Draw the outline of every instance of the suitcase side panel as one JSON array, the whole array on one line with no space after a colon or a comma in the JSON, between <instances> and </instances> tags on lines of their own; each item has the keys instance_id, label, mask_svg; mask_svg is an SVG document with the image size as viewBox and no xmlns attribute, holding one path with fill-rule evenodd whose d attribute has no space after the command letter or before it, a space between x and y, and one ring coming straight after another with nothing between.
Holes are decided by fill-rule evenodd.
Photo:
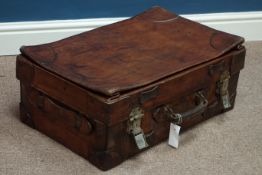
<instances>
[{"instance_id":1,"label":"suitcase side panel","mask_svg":"<svg viewBox=\"0 0 262 175\"><path fill-rule=\"evenodd\" d=\"M198 114L194 114L181 122L182 131L183 131L190 127L211 117L233 109L235 101L237 85L240 71L243 68L244 64L245 49L243 48L228 57L221 57L224 59L218 60L213 64L209 64L201 69L195 70L199 72L203 71L203 74L199 74L192 71L187 78L193 79L192 80L189 84L181 76L179 80L181 85L176 86L175 81L171 82L167 82L160 87L159 91L159 96L152 98L142 104L140 100L140 92L135 94L128 99L130 103L126 106L122 105L127 103L126 101L117 107L122 107L121 112L123 109L130 113L131 109L139 105L144 111L144 115L142 120L141 127L143 130L149 147L153 146L167 139L169 131L170 120L161 108L167 104L172 106L176 113L182 113L196 107L195 97L195 93L201 90L208 101L208 105L202 113ZM111 149L120 150L123 160L140 152L147 149L139 150L132 135L127 133L128 119L119 123L120 124L111 125L108 131L114 133L122 133L122 136L116 135L115 137L111 137ZM230 77L228 90L231 107L224 109L218 89L218 83L220 80L221 75L225 70L229 71L231 77ZM204 84L198 84L198 75L201 79L206 80ZM173 83L173 91L171 87L168 83ZM211 66L213 69L213 73L210 72ZM193 80L195 80L197 81L195 86ZM179 88L174 90L174 86ZM127 112L125 116L130 116ZM156 110L160 107L160 111ZM222 60L224 63L220 64ZM236 59L240 59L237 62ZM186 87L186 85L190 86Z\"/></svg>"},{"instance_id":2,"label":"suitcase side panel","mask_svg":"<svg viewBox=\"0 0 262 175\"><path fill-rule=\"evenodd\" d=\"M20 117L21 121L33 128L41 132L67 147L72 151L78 154L87 159L96 166L101 169L105 170L117 165L123 160L120 156L120 154L107 149L107 136L108 130L107 126L100 122L91 118L89 118L78 112L73 110L68 107L45 95L39 91L27 85L21 83L21 90Z\"/></svg>"},{"instance_id":3,"label":"suitcase side panel","mask_svg":"<svg viewBox=\"0 0 262 175\"><path fill-rule=\"evenodd\" d=\"M20 82L21 93L20 116L21 121L33 128L34 128L66 146L73 151L87 159L101 170L107 170L123 161L119 153L110 149L110 143L108 143L109 132L106 124L108 120L110 108L103 100L105 100L91 94L87 91L44 70L31 63L22 56L17 57L16 75ZM79 128L76 132L75 128L77 115L72 115L72 111L79 113L90 119L93 123L97 123L94 129L95 134L89 136L81 134L81 131L88 128ZM42 105L41 103L47 103L46 107L53 106L49 112L43 112ZM39 96L43 96L44 98L50 98L45 102L39 102ZM68 107L70 112L65 112L68 114L59 118L61 111L67 111Z\"/></svg>"},{"instance_id":4,"label":"suitcase side panel","mask_svg":"<svg viewBox=\"0 0 262 175\"><path fill-rule=\"evenodd\" d=\"M107 112L108 114L108 106L97 96L82 88L51 73L43 69L29 61L25 58L20 55L17 58L17 66L16 75L19 80L24 84L28 84L36 89L60 102L69 106L75 110L94 118L104 123L106 123L108 119Z\"/></svg>"},{"instance_id":5,"label":"suitcase side panel","mask_svg":"<svg viewBox=\"0 0 262 175\"><path fill-rule=\"evenodd\" d=\"M110 119L108 124L109 126L114 125L123 121L127 120L131 111L134 106L141 106L146 109L153 108L162 104L169 103L170 99L179 98L184 96L189 95L201 89L206 89L210 88L208 95L208 99L210 104L216 100L215 91L217 87L216 82L219 78L221 74L224 70L228 70L231 75L238 73L243 67L244 63L245 50L243 47L242 49L233 51L229 54L227 54L220 58L215 60L180 73L180 74L172 76L159 82L157 82L149 86L135 90L124 95L121 100L115 99L110 106L111 114ZM232 64L233 60L236 60L233 62L238 64Z\"/></svg>"}]
</instances>

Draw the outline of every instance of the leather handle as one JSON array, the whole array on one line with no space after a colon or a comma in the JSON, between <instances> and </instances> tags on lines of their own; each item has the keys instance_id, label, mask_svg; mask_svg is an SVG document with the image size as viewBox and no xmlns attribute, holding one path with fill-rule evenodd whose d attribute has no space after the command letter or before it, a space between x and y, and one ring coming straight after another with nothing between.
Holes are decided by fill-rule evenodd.
<instances>
[{"instance_id":1,"label":"leather handle","mask_svg":"<svg viewBox=\"0 0 262 175\"><path fill-rule=\"evenodd\" d=\"M172 121L177 124L181 124L183 120L197 114L202 113L204 112L208 105L208 101L204 96L202 92L197 92L196 95L199 101L199 104L193 108L185 112L181 113L175 113L172 108L168 105L166 105L164 106L164 110L165 112Z\"/></svg>"},{"instance_id":2,"label":"leather handle","mask_svg":"<svg viewBox=\"0 0 262 175\"><path fill-rule=\"evenodd\" d=\"M72 126L77 130L82 133L87 135L92 133L93 129L94 129L93 126L89 120L83 115L73 110L72 110L65 106L62 106L56 102L51 99L40 93L37 97L36 102L36 104L37 108L47 114L44 116L50 120L56 120L67 125Z\"/></svg>"}]
</instances>

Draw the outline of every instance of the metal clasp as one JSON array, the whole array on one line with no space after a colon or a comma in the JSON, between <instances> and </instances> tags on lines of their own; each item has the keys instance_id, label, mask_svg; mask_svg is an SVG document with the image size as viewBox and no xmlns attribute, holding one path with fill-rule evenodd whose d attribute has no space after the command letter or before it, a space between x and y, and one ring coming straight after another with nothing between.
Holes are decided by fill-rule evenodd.
<instances>
[{"instance_id":1,"label":"metal clasp","mask_svg":"<svg viewBox=\"0 0 262 175\"><path fill-rule=\"evenodd\" d=\"M148 147L148 143L147 142L143 131L141 127L141 120L144 115L144 113L142 109L138 107L136 107L131 111L129 120L128 121L128 125L127 132L133 135L135 141L137 146L140 150L145 148Z\"/></svg>"},{"instance_id":2,"label":"metal clasp","mask_svg":"<svg viewBox=\"0 0 262 175\"><path fill-rule=\"evenodd\" d=\"M224 71L221 75L220 77L219 84L219 92L220 96L224 109L227 109L231 107L231 105L229 96L228 85L229 87L230 73L228 71Z\"/></svg>"}]
</instances>

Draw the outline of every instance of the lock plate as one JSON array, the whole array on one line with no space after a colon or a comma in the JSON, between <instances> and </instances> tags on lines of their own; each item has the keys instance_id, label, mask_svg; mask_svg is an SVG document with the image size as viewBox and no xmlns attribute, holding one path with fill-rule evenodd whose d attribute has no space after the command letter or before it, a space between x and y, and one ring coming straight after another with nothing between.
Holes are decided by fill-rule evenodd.
<instances>
[{"instance_id":1,"label":"lock plate","mask_svg":"<svg viewBox=\"0 0 262 175\"><path fill-rule=\"evenodd\" d=\"M229 87L230 73L228 71L224 71L221 75L220 77L219 84L219 92L220 96L224 109L227 109L231 107L231 105L229 96L228 85Z\"/></svg>"},{"instance_id":2,"label":"lock plate","mask_svg":"<svg viewBox=\"0 0 262 175\"><path fill-rule=\"evenodd\" d=\"M140 150L145 148L148 147L148 143L147 142L143 131L141 127L141 122L142 118L144 115L144 113L142 109L138 107L136 107L131 111L129 121L128 119L127 131L130 135L131 133L134 138L135 142L137 146Z\"/></svg>"}]
</instances>

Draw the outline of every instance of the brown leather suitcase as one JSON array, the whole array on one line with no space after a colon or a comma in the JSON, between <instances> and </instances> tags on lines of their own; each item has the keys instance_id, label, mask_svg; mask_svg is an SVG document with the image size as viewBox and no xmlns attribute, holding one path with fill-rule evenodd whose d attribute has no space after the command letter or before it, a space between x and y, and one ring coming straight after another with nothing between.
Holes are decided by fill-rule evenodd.
<instances>
[{"instance_id":1,"label":"brown leather suitcase","mask_svg":"<svg viewBox=\"0 0 262 175\"><path fill-rule=\"evenodd\" d=\"M168 138L170 122L176 123L181 126L183 130L200 122L216 115L232 109L235 101L237 84L240 70L244 67L245 49L242 45L244 39L240 37L212 29L169 12L159 7L153 7L135 17L74 36L52 43L34 46L21 47L21 54L17 58L17 76L21 84L21 101L20 106L21 120L25 123L54 139L88 160L102 170L107 170L119 164L128 158L155 145Z\"/></svg>"}]
</instances>

